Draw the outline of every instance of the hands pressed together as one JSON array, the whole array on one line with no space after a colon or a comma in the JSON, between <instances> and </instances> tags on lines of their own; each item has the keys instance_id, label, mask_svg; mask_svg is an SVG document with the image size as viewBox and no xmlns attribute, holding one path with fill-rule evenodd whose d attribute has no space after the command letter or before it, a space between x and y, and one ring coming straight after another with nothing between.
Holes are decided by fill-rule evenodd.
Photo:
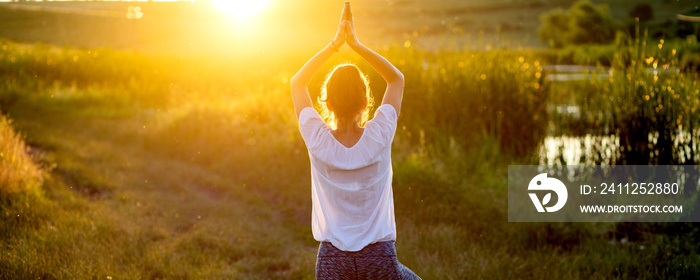
<instances>
[{"instance_id":1,"label":"hands pressed together","mask_svg":"<svg viewBox=\"0 0 700 280\"><path fill-rule=\"evenodd\" d=\"M346 2L344 8L342 12L340 23L336 34L334 38L331 43L333 48L337 50L346 42L347 42L349 46L354 47L361 44L358 41L354 26L354 23L350 6L350 2Z\"/></svg>"},{"instance_id":2,"label":"hands pressed together","mask_svg":"<svg viewBox=\"0 0 700 280\"><path fill-rule=\"evenodd\" d=\"M290 81L297 118L303 108L313 106L308 91L308 86L313 76L332 55L336 51L345 43L347 42L350 47L366 61L382 76L387 83L387 87L384 96L382 100L382 104L391 104L399 115L404 85L404 78L402 73L386 59L360 43L355 32L354 23L350 7L350 3L346 2L341 16L341 20L335 37L331 42L313 57L294 75Z\"/></svg>"}]
</instances>

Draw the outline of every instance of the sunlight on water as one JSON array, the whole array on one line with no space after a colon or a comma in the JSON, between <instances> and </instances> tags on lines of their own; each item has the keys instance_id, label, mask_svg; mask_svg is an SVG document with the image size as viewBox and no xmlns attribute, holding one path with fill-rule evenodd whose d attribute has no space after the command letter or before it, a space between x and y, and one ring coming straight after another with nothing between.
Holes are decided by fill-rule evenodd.
<instances>
[{"instance_id":1,"label":"sunlight on water","mask_svg":"<svg viewBox=\"0 0 700 280\"><path fill-rule=\"evenodd\" d=\"M594 158L598 157L606 161L610 161L617 157L615 152L619 146L619 137L614 135L597 136L589 134L582 137L564 136L549 136L545 138L539 152L540 157L539 164L545 165L562 164L560 165L573 164L595 164Z\"/></svg>"}]
</instances>

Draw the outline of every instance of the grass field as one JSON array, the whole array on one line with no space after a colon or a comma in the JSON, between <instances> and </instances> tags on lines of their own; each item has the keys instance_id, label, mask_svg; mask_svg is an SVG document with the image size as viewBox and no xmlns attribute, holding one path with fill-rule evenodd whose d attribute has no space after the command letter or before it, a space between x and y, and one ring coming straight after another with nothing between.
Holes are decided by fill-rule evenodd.
<instances>
[{"instance_id":1,"label":"grass field","mask_svg":"<svg viewBox=\"0 0 700 280\"><path fill-rule=\"evenodd\" d=\"M279 1L263 15L270 21L237 22L213 13L200 3L142 3L144 18L131 21L122 16L133 3L40 3L40 9L0 5L0 57L0 233L0 279L185 279L313 279L317 242L311 237L309 160L298 130L288 87L289 79L302 64L332 37L337 13L325 12L343 1L309 1L308 6ZM540 279L544 278L605 279L692 279L700 277L700 228L690 223L507 223L507 165L537 163L536 152L553 118L544 105L563 96L553 96L543 65L558 56L547 51L526 49L464 50L459 41L431 28L459 16L493 27L492 21L505 21L524 8L522 37L535 25L538 12L569 3L528 1L513 6L507 0L477 7L476 2L440 1L436 6L414 1L357 1L355 8L361 38L398 66L407 78L403 108L392 150L399 260L425 279ZM588 99L571 97L571 104L594 104L593 112L620 104L636 104L626 90L640 83L657 84L639 89L656 92L660 104L670 104L660 97L678 95L689 102L675 104L676 111L664 111L686 125L697 124L698 75L683 63L685 56L649 46L650 51L629 59L642 63L652 54L661 67L666 64L688 70L650 76L642 66L627 66L622 59L607 58L614 67L628 67L629 79L592 81L584 85ZM322 69L323 74L335 64L351 60L367 71L369 67L345 47ZM377 74L369 72L372 90L378 102L385 86ZM613 51L620 58L640 50L638 44ZM660 14L672 14L672 4L661 4ZM610 4L620 14L624 0ZM477 45L478 29L470 29L474 39ZM321 72L311 84L319 84Z\"/></svg>"}]
</instances>

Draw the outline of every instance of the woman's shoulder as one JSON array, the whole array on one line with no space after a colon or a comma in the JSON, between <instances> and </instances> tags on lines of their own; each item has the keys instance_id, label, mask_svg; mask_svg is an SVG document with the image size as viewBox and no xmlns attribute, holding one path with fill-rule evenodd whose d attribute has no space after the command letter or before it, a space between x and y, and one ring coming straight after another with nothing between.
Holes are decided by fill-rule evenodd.
<instances>
[{"instance_id":1,"label":"woman's shoulder","mask_svg":"<svg viewBox=\"0 0 700 280\"><path fill-rule=\"evenodd\" d=\"M368 121L368 126L374 123L387 123L391 124L392 122L395 126L398 117L396 111L392 105L388 104L383 104L379 106L375 112L373 120Z\"/></svg>"},{"instance_id":2,"label":"woman's shoulder","mask_svg":"<svg viewBox=\"0 0 700 280\"><path fill-rule=\"evenodd\" d=\"M317 110L310 106L306 107L305 107L300 111L299 116L298 118L300 123L305 120L309 119L310 118L321 118L321 117Z\"/></svg>"},{"instance_id":3,"label":"woman's shoulder","mask_svg":"<svg viewBox=\"0 0 700 280\"><path fill-rule=\"evenodd\" d=\"M304 132L303 130L310 129L314 130L322 128L330 129L330 127L321 116L317 110L312 107L304 107L300 112L298 119L299 125L302 130L302 133Z\"/></svg>"},{"instance_id":4,"label":"woman's shoulder","mask_svg":"<svg viewBox=\"0 0 700 280\"><path fill-rule=\"evenodd\" d=\"M397 117L395 109L390 104L383 104L376 110L374 118L367 123L365 133L376 142L380 143L384 146L388 146L392 142L395 132L397 124Z\"/></svg>"},{"instance_id":5,"label":"woman's shoulder","mask_svg":"<svg viewBox=\"0 0 700 280\"><path fill-rule=\"evenodd\" d=\"M391 114L395 116L396 114L396 109L391 104L387 103L380 105L377 110L378 113L380 111L385 112Z\"/></svg>"}]
</instances>

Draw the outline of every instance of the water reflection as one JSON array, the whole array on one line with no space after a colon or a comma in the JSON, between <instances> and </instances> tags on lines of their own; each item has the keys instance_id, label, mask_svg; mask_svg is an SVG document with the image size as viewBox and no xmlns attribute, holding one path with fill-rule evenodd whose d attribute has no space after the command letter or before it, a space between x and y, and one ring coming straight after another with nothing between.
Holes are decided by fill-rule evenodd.
<instances>
[{"instance_id":1,"label":"water reflection","mask_svg":"<svg viewBox=\"0 0 700 280\"><path fill-rule=\"evenodd\" d=\"M673 138L667 140L657 131L646 133L646 139L630 139L630 135L625 134L623 140L616 134L604 135L587 134L583 136L577 136L561 135L557 136L551 135L544 138L538 148L538 165L589 165L644 164L693 164L697 161L698 151L700 151L700 139L696 136L700 135L700 129L695 129L693 134L688 130L679 130ZM654 162L663 153L672 153L672 162ZM647 162L629 161L637 158L646 158ZM669 142L661 147L660 142ZM550 128L550 132L557 129ZM670 149L673 151L661 151Z\"/></svg>"},{"instance_id":2,"label":"water reflection","mask_svg":"<svg viewBox=\"0 0 700 280\"><path fill-rule=\"evenodd\" d=\"M574 165L581 164L588 165L611 164L617 161L619 157L618 153L620 140L618 136L614 135L594 135L588 134L582 137L574 136L546 136L539 148L539 165Z\"/></svg>"}]
</instances>

